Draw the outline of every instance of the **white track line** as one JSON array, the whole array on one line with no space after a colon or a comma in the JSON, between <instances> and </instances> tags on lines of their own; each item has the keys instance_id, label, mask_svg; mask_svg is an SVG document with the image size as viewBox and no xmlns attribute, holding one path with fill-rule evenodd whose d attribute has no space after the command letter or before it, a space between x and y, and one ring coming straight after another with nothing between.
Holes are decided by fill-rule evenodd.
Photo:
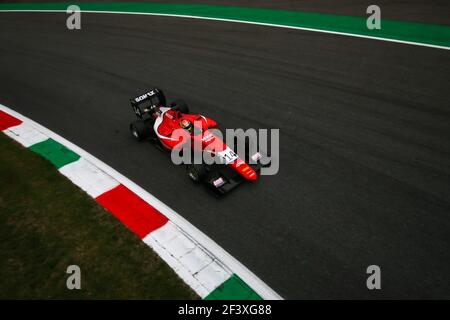
<instances>
[{"instance_id":1,"label":"white track line","mask_svg":"<svg viewBox=\"0 0 450 320\"><path fill-rule=\"evenodd\" d=\"M342 32L332 31L310 28L292 26L250 21L229 19L197 16L159 13L135 12L107 11L85 10L79 10L83 13L118 14L141 15L159 16L184 18L206 20L229 22L245 24L257 25L280 28L308 31L353 37L369 39L396 43L412 45L432 48L439 49L450 50L450 47L429 44L409 41L399 40L394 39L370 36ZM66 10L0 10L0 12L21 12L66 13Z\"/></svg>"}]
</instances>

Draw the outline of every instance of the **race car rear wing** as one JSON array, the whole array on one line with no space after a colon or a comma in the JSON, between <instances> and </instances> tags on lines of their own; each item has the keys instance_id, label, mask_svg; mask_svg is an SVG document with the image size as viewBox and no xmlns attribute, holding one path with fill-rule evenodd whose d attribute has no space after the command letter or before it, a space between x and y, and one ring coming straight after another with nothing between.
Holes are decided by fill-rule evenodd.
<instances>
[{"instance_id":1,"label":"race car rear wing","mask_svg":"<svg viewBox=\"0 0 450 320\"><path fill-rule=\"evenodd\" d=\"M166 106L166 99L161 89L154 88L149 91L137 97L130 99L130 102L134 112L138 116L136 117L142 118L144 114L153 108L159 106Z\"/></svg>"}]
</instances>

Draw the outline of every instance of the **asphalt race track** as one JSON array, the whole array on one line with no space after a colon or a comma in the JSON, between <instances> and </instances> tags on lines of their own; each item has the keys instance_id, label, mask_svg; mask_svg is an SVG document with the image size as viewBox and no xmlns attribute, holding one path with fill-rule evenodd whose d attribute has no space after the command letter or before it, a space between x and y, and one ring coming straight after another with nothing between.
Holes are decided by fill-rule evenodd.
<instances>
[{"instance_id":1,"label":"asphalt race track","mask_svg":"<svg viewBox=\"0 0 450 320\"><path fill-rule=\"evenodd\" d=\"M19 13L0 13L0 102L43 124L91 153L130 178L173 208L222 246L285 298L450 298L450 293L450 51L327 34L221 22L150 16L83 14L81 31L66 30L66 14ZM128 99L154 85L164 88L169 98L184 98L192 109L216 119L223 128L280 128L280 170L278 175L262 177L255 185L245 185L222 199L216 199L188 179L183 168L174 166L168 157L149 144L139 144L129 135L128 124L134 118ZM366 287L366 267L373 264L380 265L382 274L382 291L369 291Z\"/></svg>"}]
</instances>

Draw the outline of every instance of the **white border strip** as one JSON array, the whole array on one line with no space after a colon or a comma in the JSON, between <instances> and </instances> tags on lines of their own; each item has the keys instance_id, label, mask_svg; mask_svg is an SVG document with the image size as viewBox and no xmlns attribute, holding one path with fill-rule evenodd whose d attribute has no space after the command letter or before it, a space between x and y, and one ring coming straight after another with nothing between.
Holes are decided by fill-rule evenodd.
<instances>
[{"instance_id":1,"label":"white border strip","mask_svg":"<svg viewBox=\"0 0 450 320\"><path fill-rule=\"evenodd\" d=\"M257 25L272 27L291 29L323 33L339 35L353 37L369 39L403 44L419 46L446 50L450 50L450 47L428 44L424 43L400 40L380 37L369 36L350 33L341 32L310 28L275 24L259 22L253 22L251 21L228 19L186 15L170 14L158 13L136 12L108 11L86 10L79 10L83 13L119 14L142 15L173 17L218 21ZM67 13L66 10L0 10L0 12L30 12Z\"/></svg>"},{"instance_id":2,"label":"white border strip","mask_svg":"<svg viewBox=\"0 0 450 320\"><path fill-rule=\"evenodd\" d=\"M0 109L1 110L19 119L32 125L41 132L70 149L96 166L128 188L163 214L176 225L189 235L206 250L227 266L232 272L236 274L246 283L259 295L266 300L279 300L283 298L278 294L247 268L206 235L172 209L129 179L118 172L114 169L81 148L41 125L13 110L1 104Z\"/></svg>"}]
</instances>

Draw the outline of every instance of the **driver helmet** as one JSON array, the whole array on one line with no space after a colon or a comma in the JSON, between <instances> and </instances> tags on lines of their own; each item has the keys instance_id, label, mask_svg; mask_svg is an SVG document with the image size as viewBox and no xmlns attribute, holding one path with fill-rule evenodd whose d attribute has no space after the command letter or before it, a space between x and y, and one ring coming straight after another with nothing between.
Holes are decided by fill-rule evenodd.
<instances>
[{"instance_id":1,"label":"driver helmet","mask_svg":"<svg viewBox=\"0 0 450 320\"><path fill-rule=\"evenodd\" d=\"M190 133L192 133L193 129L193 125L191 121L187 119L182 119L180 122L180 127L186 130Z\"/></svg>"}]
</instances>

